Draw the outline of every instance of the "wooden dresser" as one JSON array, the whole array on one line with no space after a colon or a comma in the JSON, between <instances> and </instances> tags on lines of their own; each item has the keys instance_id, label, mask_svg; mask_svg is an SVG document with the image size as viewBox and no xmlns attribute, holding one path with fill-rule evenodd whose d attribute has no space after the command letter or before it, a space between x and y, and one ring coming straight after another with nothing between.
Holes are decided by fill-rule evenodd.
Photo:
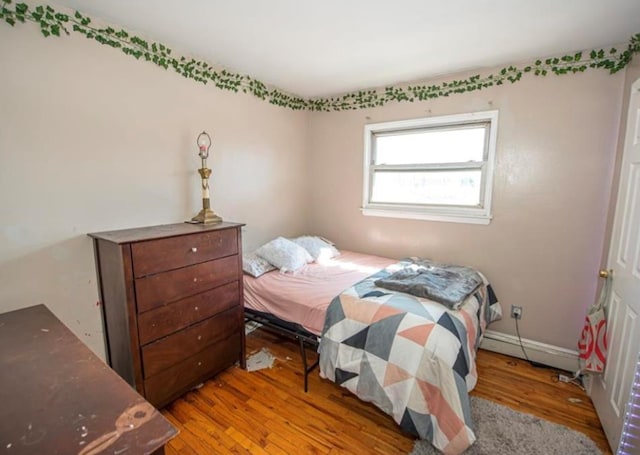
<instances>
[{"instance_id":1,"label":"wooden dresser","mask_svg":"<svg viewBox=\"0 0 640 455\"><path fill-rule=\"evenodd\" d=\"M93 239L99 290L103 316L107 361L112 368L150 402L157 407L162 407L193 387L238 361L245 369L241 230L242 224L224 222L213 226L184 223L88 234Z\"/></svg>"}]
</instances>

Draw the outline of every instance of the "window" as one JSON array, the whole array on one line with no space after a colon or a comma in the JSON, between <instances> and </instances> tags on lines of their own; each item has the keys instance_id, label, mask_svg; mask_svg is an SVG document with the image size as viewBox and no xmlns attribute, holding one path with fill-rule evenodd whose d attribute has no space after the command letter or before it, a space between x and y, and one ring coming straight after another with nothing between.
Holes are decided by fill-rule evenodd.
<instances>
[{"instance_id":1,"label":"window","mask_svg":"<svg viewBox=\"0 0 640 455\"><path fill-rule=\"evenodd\" d=\"M483 112L365 125L365 147L363 209L365 215L485 224L491 220L491 196L498 115L498 111Z\"/></svg>"}]
</instances>

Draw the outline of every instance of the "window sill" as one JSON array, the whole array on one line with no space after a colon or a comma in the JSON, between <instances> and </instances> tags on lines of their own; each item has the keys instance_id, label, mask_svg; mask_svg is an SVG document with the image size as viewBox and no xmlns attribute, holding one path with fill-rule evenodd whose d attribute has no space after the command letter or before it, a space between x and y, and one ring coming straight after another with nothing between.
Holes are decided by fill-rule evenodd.
<instances>
[{"instance_id":1,"label":"window sill","mask_svg":"<svg viewBox=\"0 0 640 455\"><path fill-rule=\"evenodd\" d=\"M361 210L363 215L368 216L387 217L405 219L411 219L446 222L487 225L491 222L491 215L479 214L442 214L405 210L398 210L378 208L362 208Z\"/></svg>"}]
</instances>

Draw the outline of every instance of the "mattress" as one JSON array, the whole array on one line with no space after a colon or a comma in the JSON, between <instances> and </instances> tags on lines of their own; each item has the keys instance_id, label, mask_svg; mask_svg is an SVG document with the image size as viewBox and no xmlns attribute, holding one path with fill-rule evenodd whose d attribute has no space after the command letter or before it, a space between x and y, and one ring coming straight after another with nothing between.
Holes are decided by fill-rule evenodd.
<instances>
[{"instance_id":1,"label":"mattress","mask_svg":"<svg viewBox=\"0 0 640 455\"><path fill-rule=\"evenodd\" d=\"M244 274L244 307L265 313L269 313L283 320L299 324L311 333L321 335L324 325L327 308L333 299L349 287L397 261L392 259L342 250L339 256L307 265L295 273L282 273L278 271L269 272L257 278Z\"/></svg>"}]
</instances>

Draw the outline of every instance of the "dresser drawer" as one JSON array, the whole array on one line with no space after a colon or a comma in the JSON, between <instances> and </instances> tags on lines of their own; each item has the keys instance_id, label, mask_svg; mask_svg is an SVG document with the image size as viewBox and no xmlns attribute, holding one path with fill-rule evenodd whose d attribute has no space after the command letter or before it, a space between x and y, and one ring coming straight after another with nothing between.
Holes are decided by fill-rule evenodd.
<instances>
[{"instance_id":1,"label":"dresser drawer","mask_svg":"<svg viewBox=\"0 0 640 455\"><path fill-rule=\"evenodd\" d=\"M138 320L138 329L140 344L144 345L165 336L233 307L241 305L240 299L239 282L235 281L208 291L148 311L139 315Z\"/></svg>"},{"instance_id":2,"label":"dresser drawer","mask_svg":"<svg viewBox=\"0 0 640 455\"><path fill-rule=\"evenodd\" d=\"M166 238L135 243L131 245L134 275L136 278L183 267L238 253L238 244L237 233L235 229L206 232L192 235Z\"/></svg>"},{"instance_id":3,"label":"dresser drawer","mask_svg":"<svg viewBox=\"0 0 640 455\"><path fill-rule=\"evenodd\" d=\"M145 380L145 395L148 400L157 407L161 407L199 383L231 365L239 359L241 351L241 334L237 333L221 342L216 343L195 355L152 377Z\"/></svg>"},{"instance_id":4,"label":"dresser drawer","mask_svg":"<svg viewBox=\"0 0 640 455\"><path fill-rule=\"evenodd\" d=\"M233 308L199 323L147 345L142 348L142 359L144 375L147 378L164 370L179 362L183 359L194 355L213 343L222 341L241 330L242 307Z\"/></svg>"},{"instance_id":5,"label":"dresser drawer","mask_svg":"<svg viewBox=\"0 0 640 455\"><path fill-rule=\"evenodd\" d=\"M239 257L235 255L215 260L141 278L135 279L135 286L137 301L137 311L141 313L166 304L216 287L239 279Z\"/></svg>"}]
</instances>

